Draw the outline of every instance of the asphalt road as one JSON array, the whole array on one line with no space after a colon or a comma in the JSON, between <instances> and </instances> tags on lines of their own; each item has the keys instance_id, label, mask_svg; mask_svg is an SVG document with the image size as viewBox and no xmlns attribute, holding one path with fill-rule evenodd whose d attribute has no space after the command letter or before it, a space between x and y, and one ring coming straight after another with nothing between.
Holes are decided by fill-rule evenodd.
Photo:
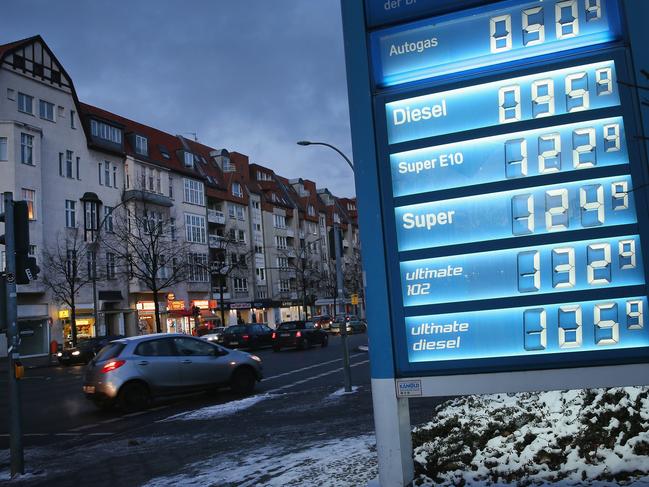
<instances>
[{"instance_id":1,"label":"asphalt road","mask_svg":"<svg viewBox=\"0 0 649 487\"><path fill-rule=\"evenodd\" d=\"M98 411L80 393L82 367L53 367L29 370L23 384L26 477L11 481L11 485L71 487L88 486L152 487L169 486L257 487L271 485L323 485L314 479L308 466L318 458L329 458L338 452L339 478L327 477L330 486L363 486L376 475L376 459L374 454L351 461L357 449L354 445L343 453L334 451L363 439L373 442L374 425L368 355L356 349L367 342L366 335L350 336L352 381L357 391L350 395L337 395L343 385L340 338L332 337L329 347L300 351L288 350L277 353L267 350L258 352L264 361L264 378L253 395L242 401L225 389L217 395L200 394L160 400L149 410L131 414ZM430 420L435 406L441 399L424 398L410 401L411 424ZM0 425L0 485L9 465L7 424L4 420ZM307 475L287 484L282 476L303 470ZM6 394L0 394L0 417L7 418ZM6 390L6 378L0 379L0 391ZM227 415L218 411L234 407Z\"/></svg>"},{"instance_id":2,"label":"asphalt road","mask_svg":"<svg viewBox=\"0 0 649 487\"><path fill-rule=\"evenodd\" d=\"M21 383L24 440L26 447L34 445L45 445L65 439L91 440L109 436L155 421L161 417L232 400L235 396L226 389L217 395L197 394L164 398L156 401L150 410L123 415L118 411L101 412L80 392L84 365L66 367L62 366L28 369ZM315 347L306 351L288 349L275 353L268 349L254 352L263 359L264 379L257 385L256 393L274 392L303 389L318 381L322 383L342 383L341 360L340 337L331 337L329 348ZM368 374L367 353L356 350L359 345L367 344L367 335L351 335L349 339L350 354L354 365L352 374L366 382ZM0 394L0 442L0 450L9 448L7 394ZM7 377L3 373L0 377L0 391L7 391Z\"/></svg>"}]
</instances>

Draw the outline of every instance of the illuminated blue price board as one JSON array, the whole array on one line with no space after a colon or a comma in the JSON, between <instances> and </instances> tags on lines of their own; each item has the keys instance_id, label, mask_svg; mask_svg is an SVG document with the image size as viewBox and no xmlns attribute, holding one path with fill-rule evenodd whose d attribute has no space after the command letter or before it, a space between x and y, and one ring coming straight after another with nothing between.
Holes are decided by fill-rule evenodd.
<instances>
[{"instance_id":1,"label":"illuminated blue price board","mask_svg":"<svg viewBox=\"0 0 649 487\"><path fill-rule=\"evenodd\" d=\"M360 125L360 140L371 139L370 150L360 153L363 179L357 178L359 206L367 212L381 208L382 226L377 230L376 219L368 215L361 227L363 239L383 250L377 258L369 257L368 295L379 292L384 280L374 279L372 265L385 269L389 306L367 300L391 318L389 346L372 334L373 347L388 355L395 353L395 377L616 364L620 359L649 362L649 328L646 324L648 267L644 254L649 233L649 185L643 127L649 129L636 94L634 69L649 67L636 59L645 46L636 41L632 53L628 11L649 12L649 8L624 0L381 1L365 0L364 53L352 59L366 70L351 81L368 87L371 110ZM353 97L360 94L350 88L353 122L356 118ZM365 188L364 178L376 174L372 188Z\"/></svg>"},{"instance_id":2,"label":"illuminated blue price board","mask_svg":"<svg viewBox=\"0 0 649 487\"><path fill-rule=\"evenodd\" d=\"M605 287L644 285L644 272L639 237L635 235L587 241L563 242L557 244L511 249L401 262L400 266L402 284L403 302L405 307L521 296L533 294L562 293L578 290L590 290Z\"/></svg>"},{"instance_id":3,"label":"illuminated blue price board","mask_svg":"<svg viewBox=\"0 0 649 487\"><path fill-rule=\"evenodd\" d=\"M609 42L619 37L618 26L619 20L612 0L532 0L512 6L511 2L506 6L492 9L471 15L467 13L460 18L456 15L421 21L373 33L371 39L376 83L383 86L389 86L541 55Z\"/></svg>"},{"instance_id":4,"label":"illuminated blue price board","mask_svg":"<svg viewBox=\"0 0 649 487\"><path fill-rule=\"evenodd\" d=\"M620 104L614 61L608 61L583 65L477 85L390 102L385 105L387 122L388 144L394 144L474 129L543 118L564 114L616 106Z\"/></svg>"},{"instance_id":5,"label":"illuminated blue price board","mask_svg":"<svg viewBox=\"0 0 649 487\"><path fill-rule=\"evenodd\" d=\"M523 307L498 310L406 317L406 328L409 360L413 363L512 356L528 356L552 353L565 353L643 347L649 347L649 326L645 326L645 314L647 310L647 298L635 296L628 298Z\"/></svg>"},{"instance_id":6,"label":"illuminated blue price board","mask_svg":"<svg viewBox=\"0 0 649 487\"><path fill-rule=\"evenodd\" d=\"M621 117L612 118L544 128L452 143L390 154L390 160L393 196L404 196L498 181L598 167L627 164L628 158L623 122ZM583 163L585 157L589 158L590 163Z\"/></svg>"},{"instance_id":7,"label":"illuminated blue price board","mask_svg":"<svg viewBox=\"0 0 649 487\"><path fill-rule=\"evenodd\" d=\"M632 179L628 176L613 177L531 188L399 207L395 209L398 249L404 251L431 248L449 245L580 229L637 223L636 210L633 195L629 193Z\"/></svg>"}]
</instances>

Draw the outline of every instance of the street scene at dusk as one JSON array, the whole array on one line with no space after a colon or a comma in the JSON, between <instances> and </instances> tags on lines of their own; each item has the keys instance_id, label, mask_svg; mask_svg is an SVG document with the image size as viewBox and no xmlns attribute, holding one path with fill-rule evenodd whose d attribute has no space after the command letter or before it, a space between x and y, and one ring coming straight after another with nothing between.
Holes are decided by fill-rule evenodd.
<instances>
[{"instance_id":1,"label":"street scene at dusk","mask_svg":"<svg viewBox=\"0 0 649 487\"><path fill-rule=\"evenodd\" d=\"M545 485L578 486L649 486L649 332L643 316L649 305L649 170L649 99L648 2L644 0L202 0L83 1L7 0L0 10L0 296L0 486L367 487Z\"/></svg>"}]
</instances>

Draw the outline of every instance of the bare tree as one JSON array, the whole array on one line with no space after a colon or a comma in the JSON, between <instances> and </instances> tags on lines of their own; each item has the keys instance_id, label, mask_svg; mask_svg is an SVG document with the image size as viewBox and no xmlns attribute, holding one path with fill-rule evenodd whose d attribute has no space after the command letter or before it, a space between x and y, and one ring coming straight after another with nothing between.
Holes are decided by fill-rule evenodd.
<instances>
[{"instance_id":1,"label":"bare tree","mask_svg":"<svg viewBox=\"0 0 649 487\"><path fill-rule=\"evenodd\" d=\"M297 248L291 247L287 249L277 248L277 256L285 260L285 266L278 266L280 272L295 278L296 290L300 298L305 318L308 318L308 306L313 303L312 296L316 295L320 287L321 270L313 258L316 254L316 247L319 243L318 240L309 241L303 240L304 244Z\"/></svg>"},{"instance_id":2,"label":"bare tree","mask_svg":"<svg viewBox=\"0 0 649 487\"><path fill-rule=\"evenodd\" d=\"M350 296L354 294L362 297L363 289L363 270L361 256L359 252L353 251L351 256L348 259L343 268L343 277L346 294ZM355 305L355 313L358 317L358 305Z\"/></svg>"},{"instance_id":3,"label":"bare tree","mask_svg":"<svg viewBox=\"0 0 649 487\"><path fill-rule=\"evenodd\" d=\"M196 262L191 253L191 247L182 236L178 236L176 221L163 211L139 202L131 204L128 208L122 209L113 218L113 231L102 234L102 241L122 265L123 271L130 280L137 280L152 293L155 315L156 333L162 332L159 303L159 296L167 289L174 285L187 280L192 265L206 265L206 261Z\"/></svg>"},{"instance_id":4,"label":"bare tree","mask_svg":"<svg viewBox=\"0 0 649 487\"><path fill-rule=\"evenodd\" d=\"M70 309L70 317L71 333L73 346L77 346L76 298L81 289L92 281L92 275L95 267L89 258L93 255L88 246L79 235L80 231L76 229L66 229L64 235L58 234L56 244L52 247L46 248L43 253L43 283L51 292L58 303L67 305Z\"/></svg>"}]
</instances>

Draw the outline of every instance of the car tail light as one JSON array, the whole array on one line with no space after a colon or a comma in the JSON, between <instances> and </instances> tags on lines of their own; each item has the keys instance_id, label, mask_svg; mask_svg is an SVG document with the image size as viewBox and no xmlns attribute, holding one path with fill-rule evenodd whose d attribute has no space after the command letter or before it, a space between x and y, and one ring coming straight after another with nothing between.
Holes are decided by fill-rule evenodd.
<instances>
[{"instance_id":1,"label":"car tail light","mask_svg":"<svg viewBox=\"0 0 649 487\"><path fill-rule=\"evenodd\" d=\"M301 331L297 331L296 336L298 338L300 338L302 336Z\"/></svg>"},{"instance_id":2,"label":"car tail light","mask_svg":"<svg viewBox=\"0 0 649 487\"><path fill-rule=\"evenodd\" d=\"M242 335L242 339L244 340L248 340L249 339L249 335Z\"/></svg>"},{"instance_id":3,"label":"car tail light","mask_svg":"<svg viewBox=\"0 0 649 487\"><path fill-rule=\"evenodd\" d=\"M272 339L276 339L277 337L277 336L276 332L273 332L272 335Z\"/></svg>"},{"instance_id":4,"label":"car tail light","mask_svg":"<svg viewBox=\"0 0 649 487\"><path fill-rule=\"evenodd\" d=\"M101 373L107 373L117 369L123 365L125 364L125 360L112 360L108 362L102 367Z\"/></svg>"}]
</instances>

